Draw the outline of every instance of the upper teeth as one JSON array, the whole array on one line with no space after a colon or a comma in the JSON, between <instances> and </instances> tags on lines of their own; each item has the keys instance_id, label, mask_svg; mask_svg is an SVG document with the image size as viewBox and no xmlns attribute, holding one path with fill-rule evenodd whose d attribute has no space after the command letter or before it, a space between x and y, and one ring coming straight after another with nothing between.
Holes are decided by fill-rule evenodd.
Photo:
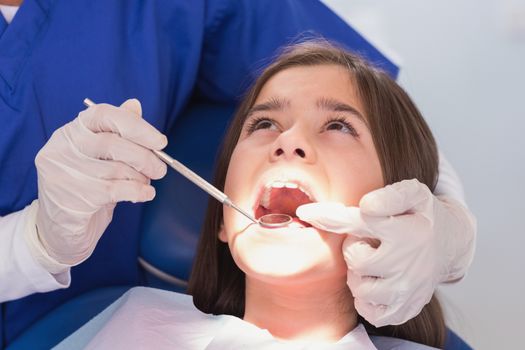
<instances>
[{"instance_id":1,"label":"upper teeth","mask_svg":"<svg viewBox=\"0 0 525 350\"><path fill-rule=\"evenodd\" d=\"M268 208L270 204L270 199L271 189L274 188L282 188L284 187L292 189L298 189L307 195L310 200L312 199L310 194L303 187L298 185L299 184L292 182L274 181L270 183L269 183L265 186L265 190L261 198L260 205L261 205L266 208Z\"/></svg>"},{"instance_id":2,"label":"upper teeth","mask_svg":"<svg viewBox=\"0 0 525 350\"><path fill-rule=\"evenodd\" d=\"M299 185L295 183L290 182L286 182L276 181L271 183L266 186L267 189L272 188L284 188L282 187L290 188L294 189L299 188Z\"/></svg>"}]
</instances>

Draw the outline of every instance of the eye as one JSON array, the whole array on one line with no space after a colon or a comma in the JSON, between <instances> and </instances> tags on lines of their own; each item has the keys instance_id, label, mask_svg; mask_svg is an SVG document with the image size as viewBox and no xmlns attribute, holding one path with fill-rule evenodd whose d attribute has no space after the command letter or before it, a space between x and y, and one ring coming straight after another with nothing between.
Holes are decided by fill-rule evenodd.
<instances>
[{"instance_id":1,"label":"eye","mask_svg":"<svg viewBox=\"0 0 525 350\"><path fill-rule=\"evenodd\" d=\"M342 117L338 118L334 118L329 120L325 123L324 129L328 131L339 131L345 133L347 133L353 136L359 136L357 132L352 125L352 124Z\"/></svg>"},{"instance_id":2,"label":"eye","mask_svg":"<svg viewBox=\"0 0 525 350\"><path fill-rule=\"evenodd\" d=\"M277 124L273 119L265 117L257 117L259 118L255 118L248 123L247 130L248 134L250 134L258 130L266 129L273 130L278 130L277 125Z\"/></svg>"}]
</instances>

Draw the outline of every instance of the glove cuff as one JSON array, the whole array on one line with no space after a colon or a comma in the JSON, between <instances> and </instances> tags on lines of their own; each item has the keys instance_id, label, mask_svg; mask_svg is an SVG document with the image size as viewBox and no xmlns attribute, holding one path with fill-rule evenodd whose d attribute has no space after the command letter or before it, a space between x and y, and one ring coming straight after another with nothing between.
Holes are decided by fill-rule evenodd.
<instances>
[{"instance_id":1,"label":"glove cuff","mask_svg":"<svg viewBox=\"0 0 525 350\"><path fill-rule=\"evenodd\" d=\"M39 237L36 221L39 205L38 200L34 200L29 207L28 220L27 220L24 232L24 239L32 255L39 264L44 267L47 271L53 275L58 275L68 270L73 265L64 264L57 261L48 254Z\"/></svg>"},{"instance_id":2,"label":"glove cuff","mask_svg":"<svg viewBox=\"0 0 525 350\"><path fill-rule=\"evenodd\" d=\"M440 282L452 282L462 279L472 262L474 256L477 231L477 223L476 219L469 209L458 201L449 197L439 195L439 199L444 206L441 210L445 210L449 213L445 217L449 217L449 224L453 223L457 227L449 230L449 236L445 238L448 242L446 243L447 249L444 251L448 251L452 254L448 256L446 272L443 274Z\"/></svg>"}]
</instances>

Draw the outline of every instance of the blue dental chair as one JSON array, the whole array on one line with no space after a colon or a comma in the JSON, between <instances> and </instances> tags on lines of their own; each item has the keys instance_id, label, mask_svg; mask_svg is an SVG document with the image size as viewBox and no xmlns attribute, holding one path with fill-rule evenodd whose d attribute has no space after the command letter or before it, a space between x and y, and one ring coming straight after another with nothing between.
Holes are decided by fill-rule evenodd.
<instances>
[{"instance_id":1,"label":"blue dental chair","mask_svg":"<svg viewBox=\"0 0 525 350\"><path fill-rule=\"evenodd\" d=\"M146 285L180 292L184 292L188 279L208 197L204 192L174 171L169 171L164 179L156 183L157 198L145 208L143 223L143 233L138 261L143 270ZM213 165L219 144L234 107L208 104L196 101L190 105L186 112L178 119L169 137L170 143L166 151L174 157L208 180L212 178ZM55 345L101 311L132 286L120 286L99 289L88 292L60 306L34 324L9 345L8 349L48 349ZM466 350L472 348L449 329L446 350Z\"/></svg>"}]
</instances>

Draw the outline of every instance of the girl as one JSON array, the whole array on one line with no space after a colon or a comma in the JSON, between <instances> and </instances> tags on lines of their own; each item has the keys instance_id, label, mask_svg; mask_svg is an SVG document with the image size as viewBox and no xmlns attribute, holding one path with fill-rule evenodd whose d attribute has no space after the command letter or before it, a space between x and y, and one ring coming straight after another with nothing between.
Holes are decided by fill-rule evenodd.
<instances>
[{"instance_id":1,"label":"girl","mask_svg":"<svg viewBox=\"0 0 525 350\"><path fill-rule=\"evenodd\" d=\"M430 130L409 97L388 75L354 55L327 42L310 41L289 47L264 71L244 98L231 124L218 160L215 183L239 206L251 209L257 218L268 213L288 213L295 221L285 228L270 229L255 225L236 212L214 200L210 201L188 291L192 297L153 289L135 288L62 343L62 347L125 348L130 347L204 349L268 348L285 349L372 349L393 346L416 348L443 347L445 326L439 303L434 297L418 316L402 325L375 328L357 315L351 290L347 286L347 266L342 254L343 236L313 227L294 216L297 207L312 202L338 202L357 207L360 199L368 192L405 179L416 179L432 190L437 180L438 160L436 146ZM376 246L381 242L369 241Z\"/></svg>"}]
</instances>

